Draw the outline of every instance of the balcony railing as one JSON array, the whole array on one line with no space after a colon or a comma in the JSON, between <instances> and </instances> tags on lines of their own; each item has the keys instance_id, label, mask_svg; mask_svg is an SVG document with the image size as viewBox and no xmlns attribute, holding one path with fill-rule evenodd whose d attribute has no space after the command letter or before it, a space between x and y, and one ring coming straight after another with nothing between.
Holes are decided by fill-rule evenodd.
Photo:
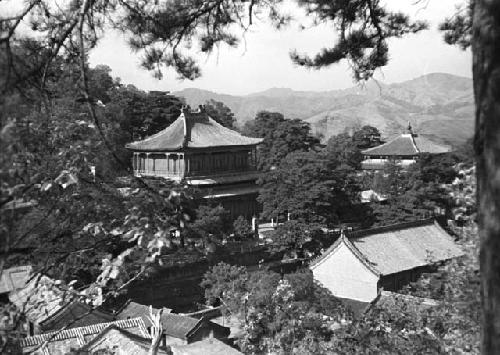
<instances>
[{"instance_id":1,"label":"balcony railing","mask_svg":"<svg viewBox=\"0 0 500 355\"><path fill-rule=\"evenodd\" d=\"M236 169L219 171L215 170L211 171L202 170L186 172L174 172L166 170L152 170L138 169L134 170L135 175L150 176L169 177L173 178L192 177L200 178L217 176L219 177L228 176L232 176L244 173L252 173L257 172L256 167L251 167Z\"/></svg>"}]
</instances>

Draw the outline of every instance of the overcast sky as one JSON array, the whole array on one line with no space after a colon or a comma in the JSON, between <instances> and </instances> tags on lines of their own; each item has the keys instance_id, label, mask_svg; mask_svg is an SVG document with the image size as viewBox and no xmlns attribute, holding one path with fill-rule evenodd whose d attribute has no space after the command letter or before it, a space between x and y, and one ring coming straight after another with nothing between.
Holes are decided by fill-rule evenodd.
<instances>
[{"instance_id":1,"label":"overcast sky","mask_svg":"<svg viewBox=\"0 0 500 355\"><path fill-rule=\"evenodd\" d=\"M108 32L97 48L90 54L91 65L106 64L112 68L114 76L120 77L123 83L130 83L144 90L165 90L174 91L190 87L194 87L229 94L246 94L274 87L284 87L299 90L312 90L319 91L345 88L353 85L351 73L345 62L319 70L313 70L297 67L290 60L289 51L296 48L299 52L313 54L323 47L330 46L335 37L333 30L326 25L301 31L297 22L284 30L278 31L264 23L257 23L246 35L246 49L244 43L235 49L224 46L207 58L204 54L199 57L203 75L200 79L179 81L175 73L170 72L161 80L154 79L150 73L140 68L138 56L130 51L125 40L120 34ZM440 22L455 11L455 6L463 1L457 0L387 0L390 8L401 10L418 19L427 19L430 23L430 30L390 42L390 64L376 74L376 78L387 83L405 81L428 73L442 72L471 77L471 53L445 44L437 28ZM302 22L307 21L298 10L290 6L288 11Z\"/></svg>"}]
</instances>

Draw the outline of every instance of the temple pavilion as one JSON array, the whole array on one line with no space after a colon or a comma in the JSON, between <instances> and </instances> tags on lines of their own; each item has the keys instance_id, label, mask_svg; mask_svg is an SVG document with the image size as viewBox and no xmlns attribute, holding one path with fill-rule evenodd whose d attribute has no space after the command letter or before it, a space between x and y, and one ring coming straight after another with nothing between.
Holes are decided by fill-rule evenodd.
<instances>
[{"instance_id":1,"label":"temple pavilion","mask_svg":"<svg viewBox=\"0 0 500 355\"><path fill-rule=\"evenodd\" d=\"M448 146L442 145L435 143L424 137L414 133L410 124L409 124L406 132L387 142L378 146L361 151L364 156L362 163L362 170L379 170L383 169L385 164L390 161L394 162L404 168L416 162L420 154L424 153L437 154L447 153L452 149Z\"/></svg>"},{"instance_id":2,"label":"temple pavilion","mask_svg":"<svg viewBox=\"0 0 500 355\"><path fill-rule=\"evenodd\" d=\"M184 108L178 118L169 126L163 130L145 139L127 144L126 148L133 151L132 163L135 176L146 177L163 178L196 187L201 191L203 198L222 205L225 209L229 211L233 220L241 215L249 219L258 214L258 208L256 199L258 191L256 181L259 175L256 169L256 146L262 142L262 138L253 138L244 136L235 131L223 126L210 117L201 106L197 111Z\"/></svg>"}]
</instances>

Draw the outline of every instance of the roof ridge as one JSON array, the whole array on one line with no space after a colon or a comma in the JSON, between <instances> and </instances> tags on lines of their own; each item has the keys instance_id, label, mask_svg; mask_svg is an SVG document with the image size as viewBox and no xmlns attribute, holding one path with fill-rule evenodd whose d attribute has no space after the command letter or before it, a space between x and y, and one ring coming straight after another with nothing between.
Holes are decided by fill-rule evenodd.
<instances>
[{"instance_id":1,"label":"roof ridge","mask_svg":"<svg viewBox=\"0 0 500 355\"><path fill-rule=\"evenodd\" d=\"M370 155L370 153L376 152L382 149L389 147L394 144L397 143L404 141L409 138L412 146L415 151L411 153L406 153L402 155L413 155L418 154L418 150L416 148L413 138L413 134L403 133L396 136L390 140L382 144L361 151L362 154L365 154ZM392 154L382 153L379 155L390 155ZM376 153L372 155L377 155Z\"/></svg>"},{"instance_id":2,"label":"roof ridge","mask_svg":"<svg viewBox=\"0 0 500 355\"><path fill-rule=\"evenodd\" d=\"M188 121L189 117L188 117L191 112L187 112L189 110L187 106L183 106L181 109L181 113L179 117L183 122L183 139L182 146L183 148L187 147L188 143L191 139L191 126L190 126Z\"/></svg>"},{"instance_id":3,"label":"roof ridge","mask_svg":"<svg viewBox=\"0 0 500 355\"><path fill-rule=\"evenodd\" d=\"M349 239L343 232L340 237L321 255L312 262L309 266L310 268L314 267L333 253L341 243L344 243L359 260L371 271L380 276L380 272L376 268L363 254Z\"/></svg>"},{"instance_id":4,"label":"roof ridge","mask_svg":"<svg viewBox=\"0 0 500 355\"><path fill-rule=\"evenodd\" d=\"M20 340L21 347L25 347L39 345L47 341L56 340L64 340L70 338L91 334L95 334L112 325L115 325L121 328L125 328L140 327L142 332L146 328L143 320L139 317L135 318L94 324L87 326L67 329L55 331L43 334L40 334L25 338Z\"/></svg>"},{"instance_id":5,"label":"roof ridge","mask_svg":"<svg viewBox=\"0 0 500 355\"><path fill-rule=\"evenodd\" d=\"M375 266L355 245L355 244L350 241L349 238L344 235L340 237L342 238L342 240L345 244L351 251L354 255L359 260L371 271L377 275L378 275L382 274L380 272Z\"/></svg>"},{"instance_id":6,"label":"roof ridge","mask_svg":"<svg viewBox=\"0 0 500 355\"><path fill-rule=\"evenodd\" d=\"M117 315L121 313L132 301L132 300L130 297L126 302L113 312L114 315Z\"/></svg>"},{"instance_id":7,"label":"roof ridge","mask_svg":"<svg viewBox=\"0 0 500 355\"><path fill-rule=\"evenodd\" d=\"M187 339L190 334L197 329L199 329L200 325L204 323L206 319L200 318L200 319L184 315L173 313L165 313L167 314L162 314L161 321L164 322L163 331L168 335L176 336L176 337L180 334ZM180 329L171 329L167 326L169 323L169 319L175 321L182 322L182 319L192 321L192 324L186 324L186 322L181 323L182 325L182 332L178 332ZM184 328L189 328L187 330Z\"/></svg>"},{"instance_id":8,"label":"roof ridge","mask_svg":"<svg viewBox=\"0 0 500 355\"><path fill-rule=\"evenodd\" d=\"M205 321L204 317L200 317L197 322L191 329L186 332L185 337L188 338L190 334L196 331L206 320ZM191 316L190 318L192 318Z\"/></svg>"},{"instance_id":9,"label":"roof ridge","mask_svg":"<svg viewBox=\"0 0 500 355\"><path fill-rule=\"evenodd\" d=\"M86 303L85 303L78 299L72 299L70 302L62 306L55 312L50 315L41 322L40 321L40 325L43 329L44 326L53 321L70 307L76 306L80 306L84 308L87 313L82 316L84 316L91 313L96 314L103 316L109 316L112 320L114 315L110 313L103 310L98 307L94 307Z\"/></svg>"},{"instance_id":10,"label":"roof ridge","mask_svg":"<svg viewBox=\"0 0 500 355\"><path fill-rule=\"evenodd\" d=\"M207 112L202 107L194 112L184 107L179 116L168 126L162 130L146 138L128 143L124 146L128 149L140 152L151 152L172 151L182 149L195 149L217 147L244 146L254 146L262 142L262 138L249 137L245 136L231 128L225 127L209 116ZM203 127L197 127L200 123L204 123Z\"/></svg>"},{"instance_id":11,"label":"roof ridge","mask_svg":"<svg viewBox=\"0 0 500 355\"><path fill-rule=\"evenodd\" d=\"M114 324L112 324L100 331L98 335L94 338L92 339L79 350L82 351L88 350L88 348L92 346L95 342L102 338L108 331L112 330L116 330L130 339L137 340L143 342L148 342L151 340L151 336L148 333L146 338L137 334L135 334L125 329L119 327Z\"/></svg>"},{"instance_id":12,"label":"roof ridge","mask_svg":"<svg viewBox=\"0 0 500 355\"><path fill-rule=\"evenodd\" d=\"M43 326L43 324L45 324L53 320L53 318L54 318L65 310L70 306L74 304L80 304L85 306L83 307L87 308L86 306L91 307L76 299L72 299L70 302L63 305L59 308L53 313L46 318L41 322L40 321L40 326L44 327Z\"/></svg>"},{"instance_id":13,"label":"roof ridge","mask_svg":"<svg viewBox=\"0 0 500 355\"><path fill-rule=\"evenodd\" d=\"M408 228L421 226L428 225L432 224L435 220L434 218L429 218L425 219L422 219L414 221L393 224L371 228L354 231L348 232L348 238L359 238L371 235L394 230L408 229Z\"/></svg>"},{"instance_id":14,"label":"roof ridge","mask_svg":"<svg viewBox=\"0 0 500 355\"><path fill-rule=\"evenodd\" d=\"M421 153L419 148L417 146L414 137L415 139L416 134L413 134L413 131L410 135L410 138L413 145L417 153L419 154Z\"/></svg>"}]
</instances>

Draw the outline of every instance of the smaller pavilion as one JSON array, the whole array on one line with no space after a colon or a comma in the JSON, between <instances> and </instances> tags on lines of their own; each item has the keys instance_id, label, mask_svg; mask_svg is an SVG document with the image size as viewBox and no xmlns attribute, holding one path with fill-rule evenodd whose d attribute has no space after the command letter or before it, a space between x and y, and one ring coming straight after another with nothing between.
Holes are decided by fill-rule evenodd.
<instances>
[{"instance_id":1,"label":"smaller pavilion","mask_svg":"<svg viewBox=\"0 0 500 355\"><path fill-rule=\"evenodd\" d=\"M316 281L332 292L335 297L365 302L372 302L379 294L381 290L392 291L396 292L409 283L417 280L423 273L432 271L433 266L445 261L462 256L463 252L459 246L455 244L454 239L434 219L429 219L349 232L341 235L323 254L310 263L310 268Z\"/></svg>"},{"instance_id":2,"label":"smaller pavilion","mask_svg":"<svg viewBox=\"0 0 500 355\"><path fill-rule=\"evenodd\" d=\"M392 161L399 164L403 169L416 162L421 153L440 154L450 152L451 148L448 146L437 144L424 137L414 133L410 124L408 124L407 133L402 134L391 140L381 145L361 151L364 156L362 163L362 170L381 170L387 162Z\"/></svg>"},{"instance_id":3,"label":"smaller pavilion","mask_svg":"<svg viewBox=\"0 0 500 355\"><path fill-rule=\"evenodd\" d=\"M230 213L232 218L236 218L241 215L249 219L258 214L258 208L256 199L258 191L256 181L259 176L256 166L256 146L262 142L261 138L246 137L235 131L223 126L209 116L201 106L196 112L183 108L178 118L169 126L163 130L143 140L127 144L126 148L133 151L133 169L136 176L167 179L196 187L203 193L203 198L220 204Z\"/></svg>"}]
</instances>

